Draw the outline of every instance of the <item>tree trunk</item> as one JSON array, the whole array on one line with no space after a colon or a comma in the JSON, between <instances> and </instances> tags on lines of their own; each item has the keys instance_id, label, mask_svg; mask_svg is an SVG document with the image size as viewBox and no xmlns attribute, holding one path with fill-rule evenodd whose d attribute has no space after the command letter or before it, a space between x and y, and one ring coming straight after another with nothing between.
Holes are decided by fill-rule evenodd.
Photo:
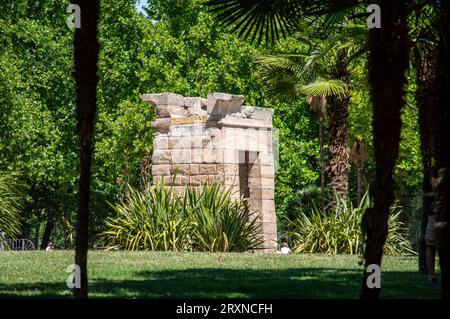
<instances>
[{"instance_id":1,"label":"tree trunk","mask_svg":"<svg viewBox=\"0 0 450 319\"><path fill-rule=\"evenodd\" d=\"M357 182L357 205L359 208L359 204L360 206L363 195L362 174L362 162L360 161L354 166L356 166Z\"/></svg>"},{"instance_id":2,"label":"tree trunk","mask_svg":"<svg viewBox=\"0 0 450 319\"><path fill-rule=\"evenodd\" d=\"M48 245L50 241L51 236L54 226L54 222L52 218L50 217L48 217L43 236L40 247L41 250L45 250Z\"/></svg>"},{"instance_id":3,"label":"tree trunk","mask_svg":"<svg viewBox=\"0 0 450 319\"><path fill-rule=\"evenodd\" d=\"M330 179L329 184L331 189L335 194L346 201L348 193L348 176L350 168L349 161L348 132L348 107L350 99L349 95L345 94L341 96L331 96L327 97L327 113L329 121L329 144L328 149L329 161L328 170ZM349 84L350 74L345 56L342 56L336 68L334 77L339 79L348 84ZM328 209L333 209L335 205L335 197L334 193L329 204L328 202Z\"/></svg>"},{"instance_id":4,"label":"tree trunk","mask_svg":"<svg viewBox=\"0 0 450 319\"><path fill-rule=\"evenodd\" d=\"M422 206L422 211L420 225L420 234L418 246L418 261L419 273L426 275L428 274L428 271L426 259L426 253L427 247L425 239L427 223L428 220L427 215L424 211L423 207Z\"/></svg>"},{"instance_id":5,"label":"tree trunk","mask_svg":"<svg viewBox=\"0 0 450 319\"><path fill-rule=\"evenodd\" d=\"M369 79L373 109L373 125L375 160L376 167L375 180L370 190L374 206L366 210L362 222L363 232L366 238L364 255L365 263L361 297L365 299L375 299L379 297L381 288L375 287L371 288L366 284L370 274L365 271L369 265L381 265L384 244L388 233L388 218L394 195L392 180L393 170L398 156L401 126L401 110L405 104L404 97L404 88L406 80L405 74L408 67L408 38L407 15L409 0L381 0L374 2L379 4L381 9L381 29L374 28L369 30Z\"/></svg>"},{"instance_id":6,"label":"tree trunk","mask_svg":"<svg viewBox=\"0 0 450 319\"><path fill-rule=\"evenodd\" d=\"M81 288L74 287L74 293L75 298L87 298L88 293L87 260L89 233L89 217L90 195L91 173L91 164L93 149L93 132L96 113L96 88L98 79L97 68L99 46L97 38L97 26L99 18L99 0L78 0L73 2L81 7L81 28L76 28L74 42L75 70L76 91L77 97L76 103L77 117L77 130L80 140L80 176L78 194L78 204L76 234L76 249L75 264L80 267L81 281Z\"/></svg>"},{"instance_id":7,"label":"tree trunk","mask_svg":"<svg viewBox=\"0 0 450 319\"><path fill-rule=\"evenodd\" d=\"M73 249L73 229L69 221L63 216L61 216L60 221L61 226L63 230L64 236L64 249Z\"/></svg>"},{"instance_id":8,"label":"tree trunk","mask_svg":"<svg viewBox=\"0 0 450 319\"><path fill-rule=\"evenodd\" d=\"M437 128L433 130L434 155L437 169L448 168L444 175L444 179L440 184L437 191L437 199L434 204L440 206L436 213L436 222L442 225L437 228L438 240L438 248L441 272L442 290L442 298L446 299L450 299L450 175L448 170L450 167L450 104L450 51L449 45L450 41L450 0L442 0L439 5L441 6L439 11L440 39L437 48L437 71L434 85L437 90L437 102L435 110L433 110L433 125Z\"/></svg>"},{"instance_id":9,"label":"tree trunk","mask_svg":"<svg viewBox=\"0 0 450 319\"><path fill-rule=\"evenodd\" d=\"M323 125L324 119L323 114L319 114L319 135L320 155L320 165L321 195L321 208L325 210L325 172L324 165L325 161L324 150L323 127Z\"/></svg>"},{"instance_id":10,"label":"tree trunk","mask_svg":"<svg viewBox=\"0 0 450 319\"><path fill-rule=\"evenodd\" d=\"M415 61L416 63L416 81L417 85L416 100L419 116L419 123L423 172L423 187L430 183L428 173L431 167L432 153L432 143L431 116L431 112L436 103L436 92L434 84L436 71L436 53L435 49L425 50L421 53L417 48ZM427 274L426 257L426 244L425 237L427 222L428 210L432 209L431 204L433 200L428 198L423 198L422 205L422 210L420 236L418 245L419 257L418 255L419 267L419 272L423 274ZM422 188L422 193L430 192L433 190Z\"/></svg>"}]
</instances>

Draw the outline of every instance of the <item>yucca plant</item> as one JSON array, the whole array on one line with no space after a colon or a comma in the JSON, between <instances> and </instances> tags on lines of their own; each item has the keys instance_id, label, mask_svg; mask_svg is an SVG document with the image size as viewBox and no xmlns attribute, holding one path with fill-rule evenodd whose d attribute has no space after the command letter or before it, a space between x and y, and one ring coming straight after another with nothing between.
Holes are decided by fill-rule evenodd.
<instances>
[{"instance_id":1,"label":"yucca plant","mask_svg":"<svg viewBox=\"0 0 450 319\"><path fill-rule=\"evenodd\" d=\"M363 240L361 226L361 220L364 213L370 204L367 192L362 199L360 205L355 208L350 204L340 198L335 194L336 207L334 211L330 212L314 207L313 211L306 213L302 211L296 219L288 222L288 229L287 234L295 253L313 253L336 254L363 254ZM409 242L406 237L404 226L399 218L401 211L398 207L394 207L392 213L389 218L389 234L384 249L386 254L393 255L398 255L406 253L414 253Z\"/></svg>"},{"instance_id":2,"label":"yucca plant","mask_svg":"<svg viewBox=\"0 0 450 319\"><path fill-rule=\"evenodd\" d=\"M233 251L237 252L250 250L254 249L261 244L261 240L257 234L256 216L249 216L248 201L244 199L233 200L231 196L232 189L223 187L220 183L215 182L209 185L205 184L199 188L188 188L185 193L184 200L184 206L193 226L193 234L195 249L201 251L219 251L224 252Z\"/></svg>"},{"instance_id":3,"label":"yucca plant","mask_svg":"<svg viewBox=\"0 0 450 319\"><path fill-rule=\"evenodd\" d=\"M226 188L216 181L197 188L186 187L184 194L177 194L169 187L165 186L163 182L155 186L145 185L142 191L129 186L125 199L112 206L117 215L107 221L108 230L102 234L108 243L106 249L182 251L209 251L213 252L246 251L254 249L262 242L258 235L255 217L249 216L247 200L239 199L232 199L231 188Z\"/></svg>"},{"instance_id":4,"label":"yucca plant","mask_svg":"<svg viewBox=\"0 0 450 319\"><path fill-rule=\"evenodd\" d=\"M165 187L163 182L155 186L146 185L142 191L129 186L125 198L115 205L111 205L116 213L116 217L110 218L107 222L108 230L101 235L110 243L106 249L146 250L179 251L189 250L192 246L190 234L191 233L190 226L182 208L180 197L175 194L169 187Z\"/></svg>"},{"instance_id":5,"label":"yucca plant","mask_svg":"<svg viewBox=\"0 0 450 319\"><path fill-rule=\"evenodd\" d=\"M17 181L17 177L13 174L2 172L0 172L0 234L4 233L0 238L14 238L20 234L20 211L23 205L22 185Z\"/></svg>"}]
</instances>

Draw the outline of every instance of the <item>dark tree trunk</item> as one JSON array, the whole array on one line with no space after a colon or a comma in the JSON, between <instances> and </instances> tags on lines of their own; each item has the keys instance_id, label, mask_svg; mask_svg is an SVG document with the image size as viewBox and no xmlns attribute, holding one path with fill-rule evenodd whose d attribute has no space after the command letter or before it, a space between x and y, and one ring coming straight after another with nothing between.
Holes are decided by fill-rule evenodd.
<instances>
[{"instance_id":1,"label":"dark tree trunk","mask_svg":"<svg viewBox=\"0 0 450 319\"><path fill-rule=\"evenodd\" d=\"M327 97L327 112L329 123L329 144L328 148L329 162L328 166L329 180L329 187L341 198L346 200L348 193L348 176L350 168L349 161L348 132L348 107L350 100L350 96L346 94L339 96L331 96ZM345 56L342 56L338 64L336 65L334 77L339 79L348 84L350 79L350 74ZM328 209L334 208L335 204L334 193L328 205Z\"/></svg>"},{"instance_id":2,"label":"dark tree trunk","mask_svg":"<svg viewBox=\"0 0 450 319\"><path fill-rule=\"evenodd\" d=\"M420 224L420 235L418 245L418 261L419 273L424 274L428 274L428 271L426 259L426 253L427 247L425 239L427 223L428 219L427 220L427 215L424 211L423 206L422 209Z\"/></svg>"},{"instance_id":3,"label":"dark tree trunk","mask_svg":"<svg viewBox=\"0 0 450 319\"><path fill-rule=\"evenodd\" d=\"M362 174L362 163L360 162L356 165L357 183L357 203L358 207L361 203L361 202L363 195L364 189L363 191Z\"/></svg>"},{"instance_id":4,"label":"dark tree trunk","mask_svg":"<svg viewBox=\"0 0 450 319\"><path fill-rule=\"evenodd\" d=\"M437 199L435 205L439 201L439 208L436 214L436 222L442 225L437 228L438 240L438 248L441 272L442 290L442 298L446 299L450 299L450 193L450 174L448 170L450 166L450 88L450 0L442 0L439 5L441 6L439 19L440 31L440 40L437 47L437 67L436 80L434 85L437 90L437 96L438 100L432 116L436 128L433 130L434 154L436 165L439 169L447 168L444 178L437 190Z\"/></svg>"},{"instance_id":5,"label":"dark tree trunk","mask_svg":"<svg viewBox=\"0 0 450 319\"><path fill-rule=\"evenodd\" d=\"M323 114L319 114L319 134L320 156L320 176L321 184L320 182L321 188L321 205L322 209L325 209L325 170L324 166L325 160L324 148L323 127L324 118Z\"/></svg>"},{"instance_id":6,"label":"dark tree trunk","mask_svg":"<svg viewBox=\"0 0 450 319\"><path fill-rule=\"evenodd\" d=\"M51 236L54 226L54 222L52 218L50 217L49 217L46 223L45 229L43 235L40 247L41 250L45 250L48 245L50 241Z\"/></svg>"},{"instance_id":7,"label":"dark tree trunk","mask_svg":"<svg viewBox=\"0 0 450 319\"><path fill-rule=\"evenodd\" d=\"M76 234L76 250L75 263L80 267L81 275L81 287L73 289L75 298L87 298L88 293L87 260L89 233L89 218L90 196L91 172L91 164L93 149L93 132L96 113L96 88L98 80L97 67L99 48L97 37L97 28L99 17L99 0L78 0L73 2L81 7L81 28L76 29L74 43L75 69L76 92L77 96L76 104L77 116L77 130L80 140L80 176L78 194L78 204Z\"/></svg>"},{"instance_id":8,"label":"dark tree trunk","mask_svg":"<svg viewBox=\"0 0 450 319\"><path fill-rule=\"evenodd\" d=\"M369 265L381 265L384 246L388 232L388 218L394 195L392 180L393 170L398 156L401 126L401 110L405 104L404 97L404 88L406 80L405 73L408 67L408 40L407 13L410 1L406 0L381 0L373 2L379 4L381 8L381 29L374 28L369 31L369 78L373 108L373 127L376 170L375 180L370 189L374 206L366 210L362 222L363 231L366 239L364 255L365 263L361 297L365 299L375 299L379 297L381 288L368 288L367 281L369 274L365 271Z\"/></svg>"},{"instance_id":9,"label":"dark tree trunk","mask_svg":"<svg viewBox=\"0 0 450 319\"><path fill-rule=\"evenodd\" d=\"M64 233L64 249L73 249L73 234L72 227L69 221L63 215L60 219L60 223Z\"/></svg>"},{"instance_id":10,"label":"dark tree trunk","mask_svg":"<svg viewBox=\"0 0 450 319\"><path fill-rule=\"evenodd\" d=\"M423 185L429 184L429 181L425 180L430 178L427 173L430 169L432 160L431 117L431 112L436 103L436 92L434 84L436 71L436 53L435 49L425 50L421 53L417 48L415 61L416 63L416 81L417 85L416 102L418 107L421 148L423 171ZM419 272L426 275L428 272L426 264L426 246L425 235L427 223L428 210L431 209L431 199L423 197L420 235L418 246L419 256L418 255L419 267ZM432 192L431 189L422 189L422 193Z\"/></svg>"}]
</instances>

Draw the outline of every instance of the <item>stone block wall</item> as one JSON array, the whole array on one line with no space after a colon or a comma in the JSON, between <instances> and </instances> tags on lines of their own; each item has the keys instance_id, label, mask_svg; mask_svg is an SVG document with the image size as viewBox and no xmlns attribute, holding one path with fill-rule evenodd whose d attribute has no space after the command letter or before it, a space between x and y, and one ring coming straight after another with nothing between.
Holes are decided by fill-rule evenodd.
<instances>
[{"instance_id":1,"label":"stone block wall","mask_svg":"<svg viewBox=\"0 0 450 319\"><path fill-rule=\"evenodd\" d=\"M277 247L277 232L274 195L274 180L275 174L272 144L272 109L243 106L243 96L221 93L208 94L207 99L196 97L186 97L172 93L160 93L158 94L144 94L143 99L155 108L156 119L151 126L155 129L154 148L152 162L152 172L154 185L164 179L165 185L170 185L176 191L181 193L188 186L199 186L208 181L219 180L225 185L232 188L235 199L243 196L249 199L250 211L259 215L258 220L260 235L264 239L259 251L266 252L275 251Z\"/></svg>"}]
</instances>

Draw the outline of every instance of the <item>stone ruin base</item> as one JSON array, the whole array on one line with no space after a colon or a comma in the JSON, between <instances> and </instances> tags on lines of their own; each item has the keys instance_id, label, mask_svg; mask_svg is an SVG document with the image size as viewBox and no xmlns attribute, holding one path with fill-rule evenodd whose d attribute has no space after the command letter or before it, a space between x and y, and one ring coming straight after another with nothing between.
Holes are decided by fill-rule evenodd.
<instances>
[{"instance_id":1,"label":"stone ruin base","mask_svg":"<svg viewBox=\"0 0 450 319\"><path fill-rule=\"evenodd\" d=\"M182 192L186 186L199 186L209 181L219 179L226 187L231 187L235 198L243 197L249 200L250 213L259 214L257 221L261 238L263 242L258 252L274 252L277 248L277 229L274 196L274 181L275 173L272 141L273 137L272 119L273 109L243 106L243 97L222 93L210 93L206 99L195 97L185 97L172 93L161 93L159 94L145 94L142 100L151 104L155 110L156 120L152 125L155 131L152 172L154 185L164 179L165 185L170 185L176 192Z\"/></svg>"}]
</instances>

